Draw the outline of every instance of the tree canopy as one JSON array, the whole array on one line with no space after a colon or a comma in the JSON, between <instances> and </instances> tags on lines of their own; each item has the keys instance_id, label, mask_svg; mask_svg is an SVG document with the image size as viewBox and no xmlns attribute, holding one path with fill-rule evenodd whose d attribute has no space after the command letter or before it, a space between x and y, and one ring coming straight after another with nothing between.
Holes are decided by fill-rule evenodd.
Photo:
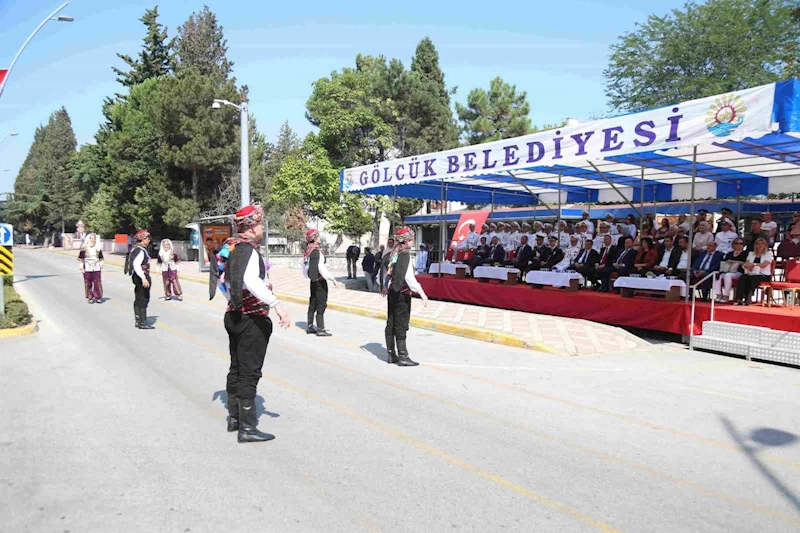
<instances>
[{"instance_id":1,"label":"tree canopy","mask_svg":"<svg viewBox=\"0 0 800 533\"><path fill-rule=\"evenodd\" d=\"M467 105L456 104L457 113L462 123L462 131L467 144L477 144L501 139L510 138L527 134L531 130L530 107L527 101L527 95L525 91L517 92L516 86L506 83L501 77L497 77L492 80L488 91L478 88L470 92L467 98Z\"/></svg>"}]
</instances>

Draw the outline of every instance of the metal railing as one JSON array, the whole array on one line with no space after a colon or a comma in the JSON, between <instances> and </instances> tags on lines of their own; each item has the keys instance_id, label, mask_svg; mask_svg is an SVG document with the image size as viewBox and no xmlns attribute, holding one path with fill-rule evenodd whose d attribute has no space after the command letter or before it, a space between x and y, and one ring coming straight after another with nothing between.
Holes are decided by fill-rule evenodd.
<instances>
[{"instance_id":1,"label":"metal railing","mask_svg":"<svg viewBox=\"0 0 800 533\"><path fill-rule=\"evenodd\" d=\"M696 291L697 288L710 278L712 278L711 291L711 305L710 320L714 321L715 304L716 296L715 292L716 278L719 272L713 271L694 284L689 286L688 288L691 292L691 315L690 326L689 345L690 351L693 351L692 340L694 333L695 313Z\"/></svg>"}]
</instances>

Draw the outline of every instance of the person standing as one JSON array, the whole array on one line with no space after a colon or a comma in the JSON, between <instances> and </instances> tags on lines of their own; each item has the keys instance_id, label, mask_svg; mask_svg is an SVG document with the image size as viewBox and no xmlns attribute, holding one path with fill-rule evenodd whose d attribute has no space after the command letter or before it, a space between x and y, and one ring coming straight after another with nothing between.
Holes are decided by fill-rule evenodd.
<instances>
[{"instance_id":1,"label":"person standing","mask_svg":"<svg viewBox=\"0 0 800 533\"><path fill-rule=\"evenodd\" d=\"M238 431L238 443L270 441L275 436L256 429L258 420L255 403L256 392L273 327L269 314L272 309L277 313L280 327L288 328L292 320L273 293L267 275L267 267L259 251L263 235L263 209L258 205L250 205L238 211L233 219L238 233L224 242L230 252L226 262L223 293L229 301L223 322L229 338L230 366L226 381L227 403L228 411L227 430L231 432Z\"/></svg>"},{"instance_id":2,"label":"person standing","mask_svg":"<svg viewBox=\"0 0 800 533\"><path fill-rule=\"evenodd\" d=\"M352 243L346 250L346 259L347 263L348 279L357 279L357 262L360 256L360 248L356 243Z\"/></svg>"},{"instance_id":3,"label":"person standing","mask_svg":"<svg viewBox=\"0 0 800 533\"><path fill-rule=\"evenodd\" d=\"M387 363L402 366L418 366L418 363L410 359L406 342L407 332L409 328L411 305L411 298L413 293L419 294L423 301L423 305L427 304L428 298L415 276L411 264L410 247L414 240L414 233L409 227L404 227L397 230L395 234L395 246L390 259L385 287L381 294L387 297L388 304L385 334L388 354Z\"/></svg>"},{"instance_id":4,"label":"person standing","mask_svg":"<svg viewBox=\"0 0 800 533\"><path fill-rule=\"evenodd\" d=\"M370 247L364 247L365 254L362 263L362 269L364 273L366 283L368 292L376 292L375 273L375 267L376 261L375 257L372 253Z\"/></svg>"},{"instance_id":5,"label":"person standing","mask_svg":"<svg viewBox=\"0 0 800 533\"><path fill-rule=\"evenodd\" d=\"M315 334L320 337L330 337L331 333L325 329L324 314L327 307L328 291L328 280L336 287L339 286L334 277L327 269L325 265L325 258L319 247L320 236L318 230L312 229L306 232L306 239L307 245L304 254L303 273L304 277L310 280L310 293L306 334ZM314 318L316 314L316 329L314 325Z\"/></svg>"},{"instance_id":6,"label":"person standing","mask_svg":"<svg viewBox=\"0 0 800 533\"><path fill-rule=\"evenodd\" d=\"M80 264L80 271L84 276L85 296L89 304L101 303L103 294L101 272L104 265L104 258L99 239L95 233L90 233L84 239L82 243L78 258Z\"/></svg>"},{"instance_id":7,"label":"person standing","mask_svg":"<svg viewBox=\"0 0 800 533\"><path fill-rule=\"evenodd\" d=\"M170 239L163 239L157 259L164 287L165 300L171 300L174 295L177 300L182 301L182 290L179 279L179 259L174 250L173 244Z\"/></svg>"},{"instance_id":8,"label":"person standing","mask_svg":"<svg viewBox=\"0 0 800 533\"><path fill-rule=\"evenodd\" d=\"M147 249L151 242L151 237L148 230L144 229L137 232L134 236L135 244L129 255L128 263L125 271L131 275L134 286L134 310L136 319L135 324L137 329L154 329L154 327L148 324L147 317L147 309L150 299L151 280L150 273L150 256Z\"/></svg>"},{"instance_id":9,"label":"person standing","mask_svg":"<svg viewBox=\"0 0 800 533\"><path fill-rule=\"evenodd\" d=\"M393 254L393 249L395 245L395 239L389 238L385 249L381 257L380 267L379 274L379 285L382 292L386 285L385 279L388 268L389 262Z\"/></svg>"},{"instance_id":10,"label":"person standing","mask_svg":"<svg viewBox=\"0 0 800 533\"><path fill-rule=\"evenodd\" d=\"M420 245L420 249L417 254L416 261L416 274L425 274L427 271L428 253L424 243Z\"/></svg>"}]
</instances>

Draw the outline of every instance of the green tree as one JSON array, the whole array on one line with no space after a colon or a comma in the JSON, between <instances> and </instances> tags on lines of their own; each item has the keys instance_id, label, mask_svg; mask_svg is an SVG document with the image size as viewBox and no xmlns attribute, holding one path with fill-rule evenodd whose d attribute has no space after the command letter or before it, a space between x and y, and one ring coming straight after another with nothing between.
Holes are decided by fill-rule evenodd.
<instances>
[{"instance_id":1,"label":"green tree","mask_svg":"<svg viewBox=\"0 0 800 533\"><path fill-rule=\"evenodd\" d=\"M800 39L796 38L794 40L787 43L784 48L784 54L783 61L785 66L782 75L782 79L800 78ZM800 4L797 4L792 11L791 18L795 27L800 27Z\"/></svg>"},{"instance_id":2,"label":"green tree","mask_svg":"<svg viewBox=\"0 0 800 533\"><path fill-rule=\"evenodd\" d=\"M460 120L463 124L462 129L466 143L470 145L519 136L529 133L531 126L531 121L529 117L530 107L527 101L527 93L523 91L518 93L515 86L507 83L499 76L492 80L488 91L479 88L471 91L467 98L467 105L456 104L457 113Z\"/></svg>"},{"instance_id":3,"label":"green tree","mask_svg":"<svg viewBox=\"0 0 800 533\"><path fill-rule=\"evenodd\" d=\"M124 86L129 88L148 79L168 74L170 70L169 48L167 42L167 29L158 22L158 5L151 9L147 9L144 15L139 20L146 26L147 30L139 56L135 60L126 54L116 54L130 67L127 72L112 66L112 70L118 75L117 81Z\"/></svg>"},{"instance_id":4,"label":"green tree","mask_svg":"<svg viewBox=\"0 0 800 533\"><path fill-rule=\"evenodd\" d=\"M227 79L232 70L233 63L227 59L227 43L223 35L223 27L219 25L215 14L205 5L202 11L193 13L185 23L179 27L177 36L171 44L174 53L175 71L179 73L184 70L191 68L196 70L201 76L212 76L218 79Z\"/></svg>"},{"instance_id":5,"label":"green tree","mask_svg":"<svg viewBox=\"0 0 800 533\"><path fill-rule=\"evenodd\" d=\"M781 78L781 72L792 73L786 61L797 62L797 44L800 37L800 25L792 12L798 8L796 0L709 0L704 5L690 2L664 16L652 15L634 31L623 34L611 48L609 65L604 72L609 105L616 110L633 112L774 82Z\"/></svg>"},{"instance_id":6,"label":"green tree","mask_svg":"<svg viewBox=\"0 0 800 533\"><path fill-rule=\"evenodd\" d=\"M86 221L87 228L91 231L98 233L103 237L111 237L120 230L120 221L117 215L119 207L116 203L114 196L106 187L101 187L91 198L84 208L83 216Z\"/></svg>"}]
</instances>

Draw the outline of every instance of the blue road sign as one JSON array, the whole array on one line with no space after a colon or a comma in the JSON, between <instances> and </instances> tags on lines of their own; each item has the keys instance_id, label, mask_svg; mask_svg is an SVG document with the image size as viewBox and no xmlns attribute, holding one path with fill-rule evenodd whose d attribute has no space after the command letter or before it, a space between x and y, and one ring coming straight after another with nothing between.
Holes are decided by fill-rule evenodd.
<instances>
[{"instance_id":1,"label":"blue road sign","mask_svg":"<svg viewBox=\"0 0 800 533\"><path fill-rule=\"evenodd\" d=\"M13 246L13 229L12 224L0 223L0 246Z\"/></svg>"}]
</instances>

